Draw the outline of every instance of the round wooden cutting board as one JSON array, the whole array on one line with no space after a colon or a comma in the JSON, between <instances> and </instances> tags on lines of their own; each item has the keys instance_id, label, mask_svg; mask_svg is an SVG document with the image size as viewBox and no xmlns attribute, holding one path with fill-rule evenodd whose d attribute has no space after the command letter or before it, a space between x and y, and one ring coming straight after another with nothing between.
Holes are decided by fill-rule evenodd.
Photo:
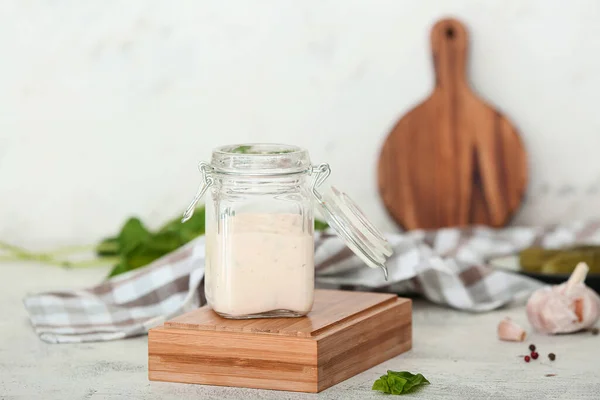
<instances>
[{"instance_id":1,"label":"round wooden cutting board","mask_svg":"<svg viewBox=\"0 0 600 400\"><path fill-rule=\"evenodd\" d=\"M406 229L428 229L479 224L497 227L504 226L519 207L527 185L527 156L522 142L514 126L498 111L476 96L467 84L466 69L468 34L464 26L456 20L447 19L437 22L431 31L431 43L436 80L434 89L429 98L409 112L396 124L385 141L380 155L378 171L379 188L384 204L396 222Z\"/></svg>"}]
</instances>

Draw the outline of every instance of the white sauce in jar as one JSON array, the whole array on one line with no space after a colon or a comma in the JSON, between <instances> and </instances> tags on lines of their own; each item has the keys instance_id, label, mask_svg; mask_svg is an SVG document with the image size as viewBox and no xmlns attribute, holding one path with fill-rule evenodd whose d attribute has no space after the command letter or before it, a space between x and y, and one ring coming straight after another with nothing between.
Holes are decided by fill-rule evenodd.
<instances>
[{"instance_id":1,"label":"white sauce in jar","mask_svg":"<svg viewBox=\"0 0 600 400\"><path fill-rule=\"evenodd\" d=\"M302 315L308 313L312 307L314 294L314 244L311 227L304 226L305 217L297 214L242 213L226 218L222 223L220 232L216 232L216 227L207 227L206 238L206 267L205 284L207 299L215 311L226 316L239 317L256 314L266 313L277 310L283 310Z\"/></svg>"}]
</instances>

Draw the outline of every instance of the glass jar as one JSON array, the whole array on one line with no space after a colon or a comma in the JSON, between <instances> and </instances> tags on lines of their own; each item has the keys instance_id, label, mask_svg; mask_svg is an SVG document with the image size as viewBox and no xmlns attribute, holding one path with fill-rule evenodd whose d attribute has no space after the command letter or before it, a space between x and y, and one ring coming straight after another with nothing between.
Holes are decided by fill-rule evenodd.
<instances>
[{"instance_id":1,"label":"glass jar","mask_svg":"<svg viewBox=\"0 0 600 400\"><path fill-rule=\"evenodd\" d=\"M192 203L186 211L183 222L190 218L198 201L206 194L206 244L205 291L208 304L222 317L235 319L277 317L297 317L305 315L311 310L314 296L314 199L320 204L329 223L346 241L350 248L371 266L381 267L387 273L384 264L386 255L391 254L391 249L383 237L364 217L346 195L334 189L328 201L316 190L331 172L327 163L313 168L307 151L297 146L274 144L245 144L219 147L213 151L211 163L199 163L203 181Z\"/></svg>"}]
</instances>

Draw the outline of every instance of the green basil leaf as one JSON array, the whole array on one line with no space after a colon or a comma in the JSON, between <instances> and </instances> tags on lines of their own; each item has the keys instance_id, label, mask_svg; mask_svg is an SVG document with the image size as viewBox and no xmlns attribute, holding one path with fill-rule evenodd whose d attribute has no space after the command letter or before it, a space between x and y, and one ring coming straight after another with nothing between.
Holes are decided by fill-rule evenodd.
<instances>
[{"instance_id":1,"label":"green basil leaf","mask_svg":"<svg viewBox=\"0 0 600 400\"><path fill-rule=\"evenodd\" d=\"M110 272L108 276L108 277L112 277L126 272L130 270L130 269L126 262L120 261L122 262L117 263Z\"/></svg>"},{"instance_id":2,"label":"green basil leaf","mask_svg":"<svg viewBox=\"0 0 600 400\"><path fill-rule=\"evenodd\" d=\"M146 248L139 248L130 254L121 261L126 267L126 271L132 270L147 266L149 264L159 258L163 255L161 252L157 252Z\"/></svg>"},{"instance_id":3,"label":"green basil leaf","mask_svg":"<svg viewBox=\"0 0 600 400\"><path fill-rule=\"evenodd\" d=\"M239 153L244 154L248 153L252 146L248 145L241 145L243 146L239 146L232 150L230 151L233 153Z\"/></svg>"},{"instance_id":4,"label":"green basil leaf","mask_svg":"<svg viewBox=\"0 0 600 400\"><path fill-rule=\"evenodd\" d=\"M158 232L160 233L167 232L175 232L179 234L182 240L186 243L196 238L197 237L205 234L205 207L202 206L195 209L194 213L190 219L184 223L181 222L181 218L179 217L169 222L160 228Z\"/></svg>"},{"instance_id":5,"label":"green basil leaf","mask_svg":"<svg viewBox=\"0 0 600 400\"><path fill-rule=\"evenodd\" d=\"M151 233L149 232L138 218L130 218L122 228L118 238L120 248L119 250L121 254L127 254L144 241L150 237Z\"/></svg>"},{"instance_id":6,"label":"green basil leaf","mask_svg":"<svg viewBox=\"0 0 600 400\"><path fill-rule=\"evenodd\" d=\"M412 379L409 379L407 383L404 387L405 392L407 392L418 386L426 384L429 384L429 381L421 374L416 374L418 375L414 375Z\"/></svg>"},{"instance_id":7,"label":"green basil leaf","mask_svg":"<svg viewBox=\"0 0 600 400\"><path fill-rule=\"evenodd\" d=\"M177 232L160 232L149 237L129 252L123 256L125 261L129 268L129 270L142 267L163 256L177 249L185 244Z\"/></svg>"},{"instance_id":8,"label":"green basil leaf","mask_svg":"<svg viewBox=\"0 0 600 400\"><path fill-rule=\"evenodd\" d=\"M315 231L322 231L326 230L329 226L327 223L316 219L314 221L314 227Z\"/></svg>"},{"instance_id":9,"label":"green basil leaf","mask_svg":"<svg viewBox=\"0 0 600 400\"><path fill-rule=\"evenodd\" d=\"M387 381L384 376L383 378L377 379L374 383L372 387L372 390L376 390L381 391L385 393L390 393L389 385L388 385Z\"/></svg>"},{"instance_id":10,"label":"green basil leaf","mask_svg":"<svg viewBox=\"0 0 600 400\"><path fill-rule=\"evenodd\" d=\"M404 389L404 387L408 381L405 379L394 375L390 375L388 374L387 378L388 384L390 388L390 393L395 395L402 394Z\"/></svg>"},{"instance_id":11,"label":"green basil leaf","mask_svg":"<svg viewBox=\"0 0 600 400\"><path fill-rule=\"evenodd\" d=\"M101 257L115 256L119 254L120 245L119 244L119 239L115 237L110 237L112 238L107 238L103 240L97 245L95 250L97 255Z\"/></svg>"},{"instance_id":12,"label":"green basil leaf","mask_svg":"<svg viewBox=\"0 0 600 400\"><path fill-rule=\"evenodd\" d=\"M373 385L372 390L377 390L389 394L399 395L408 393L417 387L431 383L421 374L413 374L407 371L401 371L399 372L388 370L386 375L381 376Z\"/></svg>"}]
</instances>

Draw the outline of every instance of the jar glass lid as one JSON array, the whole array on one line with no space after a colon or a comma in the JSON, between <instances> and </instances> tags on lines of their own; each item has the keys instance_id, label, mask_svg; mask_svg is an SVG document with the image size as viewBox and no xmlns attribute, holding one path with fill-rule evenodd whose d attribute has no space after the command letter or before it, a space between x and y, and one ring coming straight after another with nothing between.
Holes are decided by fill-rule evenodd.
<instances>
[{"instance_id":1,"label":"jar glass lid","mask_svg":"<svg viewBox=\"0 0 600 400\"><path fill-rule=\"evenodd\" d=\"M269 176L284 175L300 173L308 173L312 168L308 151L298 146L273 143L245 143L245 144L222 146L213 150L211 164L214 173L235 175L242 176Z\"/></svg>"},{"instance_id":2,"label":"jar glass lid","mask_svg":"<svg viewBox=\"0 0 600 400\"><path fill-rule=\"evenodd\" d=\"M356 204L344 193L333 187L323 193L316 190L327 178L331 172L328 164L322 164L317 167L312 167L307 152L299 147L274 144L249 144L247 145L225 146L214 150L211 164L202 162L198 165L202 176L202 181L194 198L184 213L182 221L186 221L194 214L195 207L206 191L214 182L213 174L241 174L267 176L283 174L309 173L313 175L312 192L323 215L327 222L348 247L363 261L371 268L381 268L387 281L388 273L385 263L387 259L393 252L391 247L383 235L364 215ZM247 168L250 164L254 167L258 165L258 168Z\"/></svg>"},{"instance_id":3,"label":"jar glass lid","mask_svg":"<svg viewBox=\"0 0 600 400\"><path fill-rule=\"evenodd\" d=\"M322 194L315 189L327 178L330 172L328 165L324 164L318 168L319 175L315 177L313 189L314 194L323 216L336 233L355 254L371 268L381 268L387 281L388 273L385 263L388 257L392 255L393 251L390 245L381 232L367 219L363 213L350 197L333 186Z\"/></svg>"}]
</instances>

